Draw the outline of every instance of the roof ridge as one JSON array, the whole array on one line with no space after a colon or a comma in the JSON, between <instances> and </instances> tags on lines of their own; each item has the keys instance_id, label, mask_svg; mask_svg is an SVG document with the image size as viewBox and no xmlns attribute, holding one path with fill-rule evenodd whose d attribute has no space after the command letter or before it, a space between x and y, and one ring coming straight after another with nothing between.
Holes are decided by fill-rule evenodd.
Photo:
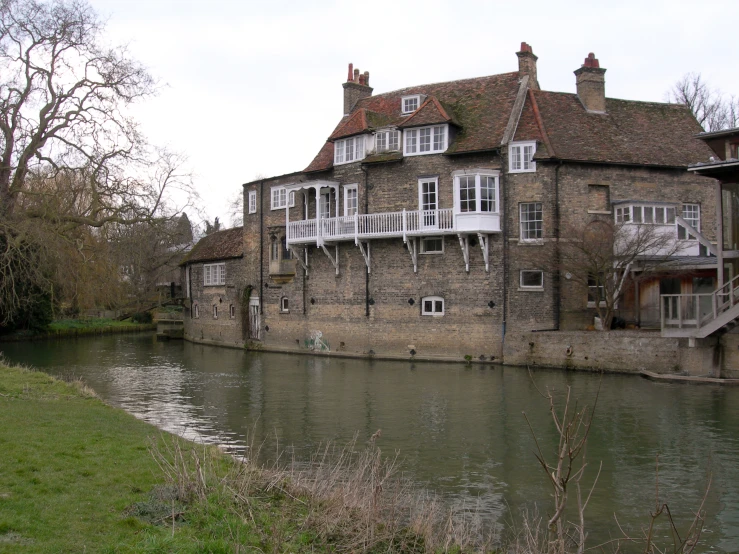
<instances>
[{"instance_id":1,"label":"roof ridge","mask_svg":"<svg viewBox=\"0 0 739 554\"><path fill-rule=\"evenodd\" d=\"M678 103L664 102L641 100L636 100L611 97L604 97L608 100L622 102L645 104L649 104L661 106L666 106L678 108L688 108L687 105ZM552 94L572 96L577 97L577 93L561 91L552 91L540 89L533 91L536 94Z\"/></svg>"},{"instance_id":2,"label":"roof ridge","mask_svg":"<svg viewBox=\"0 0 739 554\"><path fill-rule=\"evenodd\" d=\"M518 71L511 72L508 72L471 78L442 81L409 86L389 91L360 99L357 103L375 98L379 98L388 95L392 95L408 89L441 85L452 83L460 83L498 77L513 75L518 76Z\"/></svg>"}]
</instances>

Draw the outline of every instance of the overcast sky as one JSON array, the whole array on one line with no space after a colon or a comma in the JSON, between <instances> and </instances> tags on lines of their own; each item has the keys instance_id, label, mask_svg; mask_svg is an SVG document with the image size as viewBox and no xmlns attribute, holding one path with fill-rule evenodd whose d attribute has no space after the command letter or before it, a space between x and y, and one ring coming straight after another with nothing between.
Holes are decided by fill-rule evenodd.
<instances>
[{"instance_id":1,"label":"overcast sky","mask_svg":"<svg viewBox=\"0 0 739 554\"><path fill-rule=\"evenodd\" d=\"M661 102L670 86L687 72L700 72L706 81L727 93L739 94L738 50L734 37L736 0L693 2L640 0L613 2L517 1L390 1L338 2L139 0L89 0L98 13L107 20L109 41L128 44L131 54L145 64L162 85L159 95L136 108L136 115L149 139L187 154L207 216L226 220L227 202L248 180L302 170L308 165L340 119L348 62L371 75L370 83L376 94L408 86L516 71L520 42L529 42L538 58L538 79L543 90L575 92L574 71L592 51L606 72L606 93L609 97Z\"/></svg>"}]
</instances>

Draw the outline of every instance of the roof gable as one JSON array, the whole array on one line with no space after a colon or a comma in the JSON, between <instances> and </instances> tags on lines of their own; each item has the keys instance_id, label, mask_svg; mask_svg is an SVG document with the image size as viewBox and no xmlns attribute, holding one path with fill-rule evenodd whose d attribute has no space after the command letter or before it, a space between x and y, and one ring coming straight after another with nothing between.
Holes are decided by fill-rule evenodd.
<instances>
[{"instance_id":1,"label":"roof gable","mask_svg":"<svg viewBox=\"0 0 739 554\"><path fill-rule=\"evenodd\" d=\"M427 98L421 106L401 123L398 127L403 128L414 127L426 125L439 124L451 122L452 120L447 111L435 97L432 96Z\"/></svg>"}]
</instances>

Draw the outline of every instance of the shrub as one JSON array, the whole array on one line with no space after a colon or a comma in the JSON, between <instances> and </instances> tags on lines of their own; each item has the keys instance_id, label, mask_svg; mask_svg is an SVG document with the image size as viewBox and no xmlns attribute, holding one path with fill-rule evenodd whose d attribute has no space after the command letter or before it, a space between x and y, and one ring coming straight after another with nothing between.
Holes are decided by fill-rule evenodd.
<instances>
[{"instance_id":1,"label":"shrub","mask_svg":"<svg viewBox=\"0 0 739 554\"><path fill-rule=\"evenodd\" d=\"M153 319L151 312L138 312L132 315L132 321L140 324L147 324L152 323Z\"/></svg>"}]
</instances>

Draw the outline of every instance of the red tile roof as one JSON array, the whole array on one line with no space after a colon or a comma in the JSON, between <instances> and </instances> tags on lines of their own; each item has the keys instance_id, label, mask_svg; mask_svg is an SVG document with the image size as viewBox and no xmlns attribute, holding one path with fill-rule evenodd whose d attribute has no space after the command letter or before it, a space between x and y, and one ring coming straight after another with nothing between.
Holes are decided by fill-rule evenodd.
<instances>
[{"instance_id":1,"label":"red tile roof","mask_svg":"<svg viewBox=\"0 0 739 554\"><path fill-rule=\"evenodd\" d=\"M184 265L190 263L203 262L243 257L243 226L230 229L213 233L202 238L182 261L179 265Z\"/></svg>"},{"instance_id":2,"label":"red tile roof","mask_svg":"<svg viewBox=\"0 0 739 554\"><path fill-rule=\"evenodd\" d=\"M702 129L686 106L681 105L612 99L606 99L606 114L587 112L575 94L530 90L514 140L544 140L548 138L554 151L548 154L563 160L676 167L686 167L695 160L708 158L711 150L693 136ZM534 126L537 106L542 124ZM541 125L547 133L542 133Z\"/></svg>"},{"instance_id":3,"label":"red tile roof","mask_svg":"<svg viewBox=\"0 0 739 554\"><path fill-rule=\"evenodd\" d=\"M436 124L449 123L452 119L447 111L435 97L432 96L427 98L421 106L401 123L398 126L398 128L405 128Z\"/></svg>"},{"instance_id":4,"label":"red tile roof","mask_svg":"<svg viewBox=\"0 0 739 554\"><path fill-rule=\"evenodd\" d=\"M400 125L411 118L401 116L401 97L411 95L422 94L433 98L429 104L428 98L423 106L430 106L444 119L435 123L451 121L462 127L446 153L462 153L499 148L517 94L519 83L519 73L515 72L484 77L418 86L360 99L355 106L351 115L341 121L332 135L332 140L339 135L346 136L342 128L360 110L366 110L365 116L369 119L373 117L382 118L383 125ZM310 172L326 170L333 166L333 147L329 148L326 144L305 171Z\"/></svg>"}]
</instances>

